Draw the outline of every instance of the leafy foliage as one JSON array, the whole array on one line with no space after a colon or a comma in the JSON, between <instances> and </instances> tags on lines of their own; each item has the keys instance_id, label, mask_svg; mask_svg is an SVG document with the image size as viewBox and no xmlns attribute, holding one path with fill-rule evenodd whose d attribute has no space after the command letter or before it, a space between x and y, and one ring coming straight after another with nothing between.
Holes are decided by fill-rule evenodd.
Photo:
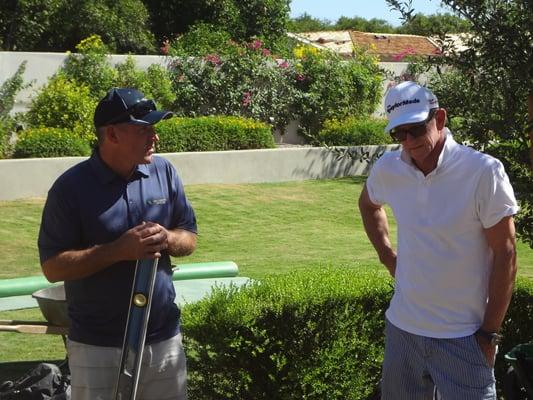
<instances>
[{"instance_id":1,"label":"leafy foliage","mask_svg":"<svg viewBox=\"0 0 533 400\"><path fill-rule=\"evenodd\" d=\"M374 110L381 98L381 72L378 66L377 60L356 49L356 57L346 60L334 52L319 51L310 47L302 47L294 50L299 62L294 66L299 73L297 77L296 87L302 94L296 101L296 112L301 118L301 133L311 138L315 137L322 128L324 121L333 118L342 119L352 116L370 115Z\"/></svg>"},{"instance_id":2,"label":"leafy foliage","mask_svg":"<svg viewBox=\"0 0 533 400\"><path fill-rule=\"evenodd\" d=\"M207 299L185 307L183 311L183 331L189 366L189 387L191 398L200 399L369 399L378 385L383 352L384 312L388 305L392 292L392 281L380 274L345 268L326 268L301 271L270 277L259 282L253 282L243 289L229 288L215 289ZM504 354L517 344L526 342L533 336L533 283L526 278L518 279L502 332L504 337L496 364L496 377L500 387L507 365L503 358Z\"/></svg>"},{"instance_id":3,"label":"leafy foliage","mask_svg":"<svg viewBox=\"0 0 533 400\"><path fill-rule=\"evenodd\" d=\"M16 96L21 90L31 85L25 84L23 78L26 66L26 60L19 65L19 66L13 76L6 79L0 86L0 158L6 157L10 150L9 142L16 123L15 118L10 115L14 105Z\"/></svg>"},{"instance_id":4,"label":"leafy foliage","mask_svg":"<svg viewBox=\"0 0 533 400\"><path fill-rule=\"evenodd\" d=\"M112 51L146 53L155 51L154 38L147 25L149 15L141 0L119 0L111 2L106 0L6 0L0 4L0 36L4 50L44 51L57 51L74 50L75 45L82 39L93 34L99 34L109 45Z\"/></svg>"},{"instance_id":5,"label":"leafy foliage","mask_svg":"<svg viewBox=\"0 0 533 400\"><path fill-rule=\"evenodd\" d=\"M533 191L531 185L533 174L529 168L528 149L527 99L533 97L533 35L532 31L533 9L526 0L499 0L488 2L480 2L473 0L446 0L442 2L470 23L472 35L464 37L467 50L457 51L447 39L446 32L439 32L444 51L442 57L432 58L424 64L425 69L436 65L441 72L431 78L430 83L441 103L453 118L454 127L459 134L476 148L494 155L504 163L516 193L521 209L517 217L517 231L533 248ZM387 0L389 4L400 10L406 19L412 18L413 10L406 9L396 0ZM440 67L446 65L446 69Z\"/></svg>"},{"instance_id":6,"label":"leafy foliage","mask_svg":"<svg viewBox=\"0 0 533 400\"><path fill-rule=\"evenodd\" d=\"M231 36L224 27L217 26L212 24L204 23L198 23L190 27L189 31L172 42L171 48L169 54L173 56L190 57L202 57L211 54L224 54L228 49L230 52L236 47L227 44L231 41Z\"/></svg>"},{"instance_id":7,"label":"leafy foliage","mask_svg":"<svg viewBox=\"0 0 533 400\"><path fill-rule=\"evenodd\" d=\"M54 16L64 4L66 0L5 0L0 3L0 43L2 50L11 51L26 51L39 50L43 34L51 29L54 23Z\"/></svg>"},{"instance_id":8,"label":"leafy foliage","mask_svg":"<svg viewBox=\"0 0 533 400\"><path fill-rule=\"evenodd\" d=\"M69 54L59 72L63 74L67 78L78 83L78 84L87 86L92 96L96 98L102 98L112 86L117 77L117 73L107 61L107 55L109 51L99 35L93 35L84 39L76 45L76 49L79 53Z\"/></svg>"},{"instance_id":9,"label":"leafy foliage","mask_svg":"<svg viewBox=\"0 0 533 400\"><path fill-rule=\"evenodd\" d=\"M262 41L256 40L243 47L232 43L233 49L226 55L211 54L201 58L175 58L172 64L173 86L176 96L175 110L180 114L189 116L202 115L238 115L263 121L282 128L293 118L292 101L299 96L293 83L297 78L296 70L287 62L279 63L270 55L270 51L263 47Z\"/></svg>"},{"instance_id":10,"label":"leafy foliage","mask_svg":"<svg viewBox=\"0 0 533 400\"><path fill-rule=\"evenodd\" d=\"M385 119L377 119L370 117L349 117L343 120L332 119L324 121L324 126L318 136L318 141L328 146L352 146L375 145L392 144L391 136L383 132L387 123Z\"/></svg>"},{"instance_id":11,"label":"leafy foliage","mask_svg":"<svg viewBox=\"0 0 533 400\"><path fill-rule=\"evenodd\" d=\"M23 131L20 135L15 145L14 158L40 158L55 157L78 156L86 156L90 154L91 148L89 142L83 138L73 135L69 130L60 128L33 128Z\"/></svg>"},{"instance_id":12,"label":"leafy foliage","mask_svg":"<svg viewBox=\"0 0 533 400\"><path fill-rule=\"evenodd\" d=\"M228 115L239 115L263 121L282 131L290 121L300 118L302 133L313 138L317 135L324 121L329 118L344 118L350 115L365 115L372 112L380 99L381 89L381 75L376 60L361 52L356 59L345 60L333 53L322 53L311 47L300 47L295 49L296 60L281 60L273 58L270 51L258 39L242 47L234 43L224 55L210 54L202 58L175 58L172 63L173 85L177 98L175 108L180 114L189 116L221 114Z\"/></svg>"},{"instance_id":13,"label":"leafy foliage","mask_svg":"<svg viewBox=\"0 0 533 400\"><path fill-rule=\"evenodd\" d=\"M250 284L246 289L218 289L206 300L185 307L183 315L183 328L188 355L191 398L214 399L366 399L378 385L383 343L383 316L391 291L388 281L378 275L354 270L327 269L286 274Z\"/></svg>"},{"instance_id":14,"label":"leafy foliage","mask_svg":"<svg viewBox=\"0 0 533 400\"><path fill-rule=\"evenodd\" d=\"M395 33L431 36L436 32L444 30L450 33L461 33L470 31L470 25L467 20L456 15L448 13L427 15L417 14L408 19L402 26L395 28L385 20L377 18L367 19L357 16L352 17L342 16L335 22L315 18L306 13L290 20L288 24L288 30L292 32L332 31L347 30L353 30L365 32L384 33Z\"/></svg>"},{"instance_id":15,"label":"leafy foliage","mask_svg":"<svg viewBox=\"0 0 533 400\"><path fill-rule=\"evenodd\" d=\"M448 13L440 14L424 15L418 12L412 19L408 20L398 28L396 30L397 33L409 34L427 36L432 36L439 32L456 33L462 33L469 32L471 28L470 23L465 19L453 14Z\"/></svg>"},{"instance_id":16,"label":"leafy foliage","mask_svg":"<svg viewBox=\"0 0 533 400\"><path fill-rule=\"evenodd\" d=\"M156 128L160 140L157 145L157 151L162 152L207 151L273 148L274 144L270 127L260 122L245 118L222 116L212 116L208 117L186 118L174 118L160 122Z\"/></svg>"},{"instance_id":17,"label":"leafy foliage","mask_svg":"<svg viewBox=\"0 0 533 400\"><path fill-rule=\"evenodd\" d=\"M158 38L166 38L171 40L188 31L192 25L201 22L217 26L227 31L233 39L240 42L250 40L256 37L261 37L270 45L284 35L288 17L289 9L288 4L290 0L221 0L217 1L203 0L145 0L145 4L150 11L153 31Z\"/></svg>"},{"instance_id":18,"label":"leafy foliage","mask_svg":"<svg viewBox=\"0 0 533 400\"><path fill-rule=\"evenodd\" d=\"M93 118L96 101L91 97L88 86L81 85L69 80L62 75L57 75L45 85L31 103L30 109L26 115L27 120L31 127L63 128L71 132L72 136L84 137L88 141L94 137L93 132Z\"/></svg>"}]
</instances>

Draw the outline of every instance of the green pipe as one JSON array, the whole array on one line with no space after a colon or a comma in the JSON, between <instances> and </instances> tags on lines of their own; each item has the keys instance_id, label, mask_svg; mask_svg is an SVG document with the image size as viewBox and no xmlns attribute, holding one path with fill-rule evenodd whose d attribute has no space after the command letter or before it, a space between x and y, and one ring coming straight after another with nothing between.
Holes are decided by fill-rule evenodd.
<instances>
[{"instance_id":1,"label":"green pipe","mask_svg":"<svg viewBox=\"0 0 533 400\"><path fill-rule=\"evenodd\" d=\"M238 275L238 266L233 262L215 262L201 263L181 264L173 268L173 281L179 280L198 279L213 278L234 277ZM44 275L0 280L0 298L14 296L29 295L38 290L56 285L47 281Z\"/></svg>"},{"instance_id":2,"label":"green pipe","mask_svg":"<svg viewBox=\"0 0 533 400\"><path fill-rule=\"evenodd\" d=\"M202 263L182 264L173 268L173 281L181 280L196 279L215 278L234 277L238 275L238 267L234 262L228 261L226 262L214 262Z\"/></svg>"}]
</instances>

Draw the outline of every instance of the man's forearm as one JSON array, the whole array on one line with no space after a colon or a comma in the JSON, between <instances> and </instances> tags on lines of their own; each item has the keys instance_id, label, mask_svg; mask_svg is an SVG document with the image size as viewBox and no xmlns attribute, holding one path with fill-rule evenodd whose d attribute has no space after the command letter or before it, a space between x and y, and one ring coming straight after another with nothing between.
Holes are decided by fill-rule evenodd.
<instances>
[{"instance_id":1,"label":"man's forearm","mask_svg":"<svg viewBox=\"0 0 533 400\"><path fill-rule=\"evenodd\" d=\"M64 281L84 278L104 269L109 266L119 261L113 249L112 244L95 245L91 248L80 250L70 250L62 252L46 260L42 265L43 273L50 282Z\"/></svg>"},{"instance_id":2,"label":"man's forearm","mask_svg":"<svg viewBox=\"0 0 533 400\"><path fill-rule=\"evenodd\" d=\"M505 317L512 295L516 273L516 258L514 248L508 252L494 254L494 262L492 272L489 279L489 286L488 301L482 326L482 329L488 332L494 332L499 331Z\"/></svg>"},{"instance_id":3,"label":"man's forearm","mask_svg":"<svg viewBox=\"0 0 533 400\"><path fill-rule=\"evenodd\" d=\"M179 257L186 256L192 254L196 247L197 237L198 236L194 233L186 230L180 229L167 230L167 238L168 246L167 250L170 255L174 257Z\"/></svg>"},{"instance_id":4,"label":"man's forearm","mask_svg":"<svg viewBox=\"0 0 533 400\"><path fill-rule=\"evenodd\" d=\"M396 254L392 247L389 237L389 229L387 216L383 207L373 204L370 199L365 185L359 199L359 207L364 227L368 237L378 254L380 260L387 268L391 276L395 277L396 263Z\"/></svg>"}]
</instances>

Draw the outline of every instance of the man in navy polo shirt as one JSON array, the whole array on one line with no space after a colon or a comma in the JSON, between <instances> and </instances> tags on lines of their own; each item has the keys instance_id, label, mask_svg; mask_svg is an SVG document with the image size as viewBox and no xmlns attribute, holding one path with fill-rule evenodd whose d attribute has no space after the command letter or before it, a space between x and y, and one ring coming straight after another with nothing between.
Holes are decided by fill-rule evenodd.
<instances>
[{"instance_id":1,"label":"man in navy polo shirt","mask_svg":"<svg viewBox=\"0 0 533 400\"><path fill-rule=\"evenodd\" d=\"M163 119L171 117L172 113L155 109L155 104L136 89L114 89L109 91L96 107L94 119L99 144L90 158L76 165L60 176L50 189L43 212L38 243L43 273L50 282L64 281L71 324L67 349L72 378L72 398L78 400L111 399L117 377L135 267L137 259L159 259L138 393L138 399L186 399L186 367L179 326L180 311L174 303L175 295L172 279L170 256L187 256L195 250L197 226L194 212L185 195L183 186L172 165L164 159L153 155L158 138L153 125Z\"/></svg>"}]
</instances>

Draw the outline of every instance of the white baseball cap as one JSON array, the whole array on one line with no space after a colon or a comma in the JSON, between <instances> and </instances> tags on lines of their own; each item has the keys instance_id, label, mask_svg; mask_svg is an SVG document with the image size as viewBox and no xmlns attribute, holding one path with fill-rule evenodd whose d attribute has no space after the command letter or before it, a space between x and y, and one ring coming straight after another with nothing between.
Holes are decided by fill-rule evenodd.
<instances>
[{"instance_id":1,"label":"white baseball cap","mask_svg":"<svg viewBox=\"0 0 533 400\"><path fill-rule=\"evenodd\" d=\"M427 119L431 109L438 108L438 101L435 95L428 89L412 81L405 81L389 89L386 95L384 106L388 121L385 131L388 132L392 129L401 125L421 122Z\"/></svg>"}]
</instances>

